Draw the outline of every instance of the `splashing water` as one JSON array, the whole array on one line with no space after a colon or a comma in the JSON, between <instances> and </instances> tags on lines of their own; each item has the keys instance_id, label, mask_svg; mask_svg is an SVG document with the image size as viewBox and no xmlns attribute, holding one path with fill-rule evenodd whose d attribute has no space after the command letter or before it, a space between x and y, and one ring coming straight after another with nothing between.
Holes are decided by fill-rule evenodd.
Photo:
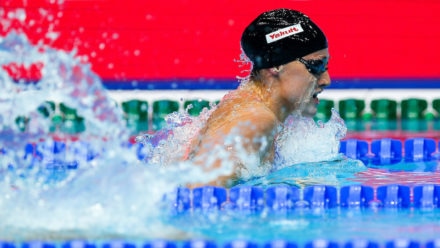
<instances>
[{"instance_id":1,"label":"splashing water","mask_svg":"<svg viewBox=\"0 0 440 248\"><path fill-rule=\"evenodd\" d=\"M319 121L317 123L311 118L304 117L297 113L290 115L285 121L283 130L279 134L276 140L276 151L274 164L270 173L256 175L243 184L248 185L268 186L281 184L294 185L299 187L316 184L322 184L340 186L347 184L354 184L349 180L357 173L366 170L365 166L361 161L346 158L343 154L339 153L340 140L345 137L347 129L343 120L335 109L332 109L332 114L330 120L326 123Z\"/></svg>"},{"instance_id":2,"label":"splashing water","mask_svg":"<svg viewBox=\"0 0 440 248\"><path fill-rule=\"evenodd\" d=\"M12 32L7 36L1 39L0 48L0 65L4 68L13 65L22 65L26 67L36 64L43 64L41 71L41 78L37 83L15 82L5 69L0 71L0 87L4 90L0 92L1 111L2 115L0 122L2 133L10 131L18 131L14 121L21 116L30 116L30 121L26 134L36 136L45 134L49 125L48 120L36 111L36 106L40 106L44 101L49 100L57 102L62 102L78 111L78 115L83 116L86 121L87 130L86 135L93 136L111 137L114 135L128 137L126 131L121 128L123 124L122 113L109 98L102 85L97 75L92 72L89 65L82 64L75 54L70 54L43 46L34 46L30 45L25 35Z\"/></svg>"},{"instance_id":3,"label":"splashing water","mask_svg":"<svg viewBox=\"0 0 440 248\"><path fill-rule=\"evenodd\" d=\"M344 122L340 117L336 110L332 109L332 114L330 120L326 123L318 122L317 124L310 118L303 117L298 114L294 114L288 117L285 124L285 127L279 135L277 139L277 154L275 162L276 168L279 169L294 164L309 162L313 162L330 161L340 159L339 148L340 140L345 137L347 130Z\"/></svg>"},{"instance_id":4,"label":"splashing water","mask_svg":"<svg viewBox=\"0 0 440 248\"><path fill-rule=\"evenodd\" d=\"M61 239L83 238L88 239L121 238L188 238L192 235L163 221L164 211L163 196L181 185L194 182L208 182L220 175L227 174L233 168L226 163L219 170L207 172L187 162L177 162L185 152L184 148L190 139L195 136L206 121L212 110L206 110L198 117L191 117L186 113L174 113L168 117L168 127L151 136L139 136L135 145L126 144L129 137L121 111L109 97L98 76L90 70L90 65L81 63L74 53L67 53L43 45L33 46L22 33L11 32L5 37L0 38L0 113L0 204L0 240ZM272 170L276 172L286 168L294 168L297 172L302 169L290 165L308 162L327 161L342 161L338 153L339 141L345 134L345 125L334 110L332 119L327 123L316 124L310 119L291 116L286 123L286 127L277 140L277 160ZM65 146L71 148L58 157L44 154L44 149L53 150L55 145L48 127L55 113L49 113L49 119L37 110L47 100L61 102L78 111L78 115L84 117L86 130L77 137L82 143L65 138ZM41 64L41 77L34 83L13 79L6 69L11 65L20 65L27 67L36 64ZM44 146L40 147L44 159L37 159L27 153L23 147L32 142L43 142ZM28 116L25 133L17 127L16 120L22 116ZM147 162L139 160L136 154L137 145L142 145ZM257 168L248 168L248 171L259 171L247 177L270 176L269 171L260 172ZM78 164L78 168L73 170L62 164L69 159ZM359 163L345 164L352 172L361 170Z\"/></svg>"},{"instance_id":5,"label":"splashing water","mask_svg":"<svg viewBox=\"0 0 440 248\"><path fill-rule=\"evenodd\" d=\"M247 153L239 141L241 137L228 137L225 141L235 144L235 150L238 151L238 156L245 166L239 170L240 182L246 185L263 185L286 184L301 186L316 184L343 185L346 183L353 184L347 180L357 173L367 169L361 161L347 158L339 152L340 140L345 137L347 130L345 123L336 110L332 109L331 119L326 124L320 121L316 123L312 118L304 117L297 113L290 115L284 123L284 127L277 137L275 143L275 160L273 165L260 165L258 157ZM174 113L168 117L169 129L164 129L153 135L142 135L137 137L137 141L141 143L146 147L147 152L146 162L151 164L170 165L181 159L186 152L183 148L187 147L192 137L196 136L216 107L209 110L205 110L197 118L184 113ZM216 175L228 175L234 166L226 159L222 159L222 167L216 171ZM220 156L225 150L220 149L211 153ZM209 160L205 164L210 165ZM224 158L229 157L226 153ZM215 176L209 177L215 179Z\"/></svg>"},{"instance_id":6,"label":"splashing water","mask_svg":"<svg viewBox=\"0 0 440 248\"><path fill-rule=\"evenodd\" d=\"M145 165L138 160L134 146L127 145L128 135L123 118L122 112L108 96L99 79L90 69L90 65L81 63L73 54L53 49L42 45L36 46L31 45L24 34L10 32L7 36L0 38L0 87L0 150L0 208L4 210L0 212L0 240L49 239L61 239L77 237L88 238L123 237L157 237L181 235L179 231L162 223L159 209L164 194L173 190L177 185L189 182L191 177L197 178L197 170L183 164L170 168L161 168ZM61 102L78 111L78 115L84 117L86 130L77 137L82 143L65 138L65 153L51 156L55 145L52 135L62 134L49 132L51 117L56 113L50 113L49 118L41 114L37 109L47 100ZM13 79L6 69L12 64L27 67L36 63L42 63L41 76L35 84ZM24 147L32 142L42 144L37 152L42 152L43 160L29 155ZM22 116L27 116L29 120L25 132L17 128L15 120ZM75 160L79 167L72 171L61 161ZM77 150L72 149L75 145L79 145ZM94 159L88 159L91 152ZM174 176L182 173L178 179ZM81 160L80 155L87 158Z\"/></svg>"}]
</instances>

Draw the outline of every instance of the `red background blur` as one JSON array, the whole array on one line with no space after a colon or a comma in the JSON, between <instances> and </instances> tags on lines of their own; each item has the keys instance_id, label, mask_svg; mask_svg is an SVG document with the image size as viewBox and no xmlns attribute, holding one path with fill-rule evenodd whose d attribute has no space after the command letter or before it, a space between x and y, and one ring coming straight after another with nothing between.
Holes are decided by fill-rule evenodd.
<instances>
[{"instance_id":1,"label":"red background blur","mask_svg":"<svg viewBox=\"0 0 440 248\"><path fill-rule=\"evenodd\" d=\"M358 1L340 0L336 1L324 0L295 1L291 0L266 1L232 0L203 1L199 0L142 1L126 0L0 0L0 35L4 35L12 29L17 29L26 33L33 43L42 42L51 46L69 51L76 49L77 53L92 64L92 68L109 86L113 83L132 84L134 79L140 84L155 81L166 83L178 83L188 80L193 84L202 84L211 79L235 82L236 76L244 74L236 61L240 56L239 40L243 30L260 12L281 7L297 9L309 15L324 31L328 37L331 57L329 68L334 82L349 80L356 82L375 79L386 80L392 86L398 87L408 83L416 87L418 82L429 81L429 87L436 87L440 80L439 58L440 54L440 0L417 1L401 0L370 0Z\"/></svg>"}]
</instances>

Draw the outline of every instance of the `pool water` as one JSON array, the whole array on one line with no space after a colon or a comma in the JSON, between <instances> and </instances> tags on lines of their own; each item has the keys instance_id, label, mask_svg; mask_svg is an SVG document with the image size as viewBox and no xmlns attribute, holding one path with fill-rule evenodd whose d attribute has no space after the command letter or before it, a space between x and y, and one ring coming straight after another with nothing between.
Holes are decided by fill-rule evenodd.
<instances>
[{"instance_id":1,"label":"pool water","mask_svg":"<svg viewBox=\"0 0 440 248\"><path fill-rule=\"evenodd\" d=\"M243 240L256 242L261 244L273 240L288 240L303 245L310 241L322 239L342 244L347 241L360 239L376 241L382 244L389 240L402 239L416 240L420 242L426 242L437 238L440 230L440 212L436 209L427 211L423 210L395 209L328 209L319 211L313 210L302 210L283 212L253 214L236 211L217 213L194 213L173 218L170 222L183 226L187 232L191 233L191 238L214 240L219 243L224 243L231 240Z\"/></svg>"},{"instance_id":2,"label":"pool water","mask_svg":"<svg viewBox=\"0 0 440 248\"><path fill-rule=\"evenodd\" d=\"M165 129L148 138L160 138L158 143L130 143L122 112L109 97L98 76L73 55L47 47L36 47L30 44L24 35L12 33L0 40L0 65L44 63L39 82L29 83L14 79L4 70L0 70L0 84L4 90L0 92L1 112L0 149L0 240L14 242L18 247L30 240L48 241L44 243L32 243L32 247L45 247L44 244L60 245L68 240L86 240L101 245L110 240L120 240L110 245L120 247L127 243L141 244L146 240L164 239L176 242L197 239L211 240L219 246L233 240L244 240L250 243L234 243L238 248L253 243L260 244L279 239L292 241L300 245L319 240L343 244L354 239L367 239L383 244L390 240L417 240L418 244L424 244L439 237L439 183L438 154L415 161L408 161L402 157L402 145L388 139L380 140L377 153L373 151L373 142L367 142L367 152L361 140L340 153L338 148L346 130L343 122L335 112L329 122L316 124L311 120L292 118L280 149L282 154L275 170L267 174L252 175L237 189L256 190L260 197L256 202L258 209L240 208L234 207L233 189L205 187L191 190L180 187L196 180L207 180L225 171L207 173L187 163L172 163L168 166L162 166L185 138L197 131L198 119L176 113L172 129ZM78 111L78 116L84 117L85 132L72 136L51 128L53 114L43 115L38 107L48 99L64 103ZM425 154L424 145L432 141L418 139L414 154ZM235 203L246 203L246 193L242 194ZM20 120L26 120L27 130L20 129ZM313 246L326 247L331 243L317 242ZM399 247L407 247L411 243L397 242ZM192 126L181 125L187 120L191 120ZM435 152L438 146L435 140ZM348 189L349 197L344 193Z\"/></svg>"}]
</instances>

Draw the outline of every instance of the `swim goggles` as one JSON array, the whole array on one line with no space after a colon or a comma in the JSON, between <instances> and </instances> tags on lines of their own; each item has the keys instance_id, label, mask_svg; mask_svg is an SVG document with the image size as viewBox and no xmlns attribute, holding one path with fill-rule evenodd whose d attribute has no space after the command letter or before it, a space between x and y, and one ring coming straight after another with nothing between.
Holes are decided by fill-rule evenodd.
<instances>
[{"instance_id":1,"label":"swim goggles","mask_svg":"<svg viewBox=\"0 0 440 248\"><path fill-rule=\"evenodd\" d=\"M312 74L318 76L328 70L328 58L326 57L320 60L306 60L302 58L298 58L297 61L298 61L305 65L306 69Z\"/></svg>"}]
</instances>

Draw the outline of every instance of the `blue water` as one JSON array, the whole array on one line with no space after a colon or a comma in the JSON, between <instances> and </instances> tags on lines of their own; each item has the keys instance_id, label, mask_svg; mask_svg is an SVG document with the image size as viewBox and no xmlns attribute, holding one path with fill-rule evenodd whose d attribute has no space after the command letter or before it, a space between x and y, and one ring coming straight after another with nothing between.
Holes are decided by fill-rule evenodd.
<instances>
[{"instance_id":1,"label":"blue water","mask_svg":"<svg viewBox=\"0 0 440 248\"><path fill-rule=\"evenodd\" d=\"M386 241L397 239L411 239L423 242L437 238L440 231L440 211L436 209L427 210L391 209L330 209L317 211L308 209L303 210L284 212L245 213L238 211L230 211L209 213L203 212L187 214L172 218L169 222L180 226L184 226L186 231L190 233L192 237L215 240L221 242L238 239L264 243L271 240L281 239L294 241L300 244L304 244L312 240L323 239L343 243L349 240L359 239L376 241L382 243Z\"/></svg>"},{"instance_id":2,"label":"blue water","mask_svg":"<svg viewBox=\"0 0 440 248\"><path fill-rule=\"evenodd\" d=\"M137 152L140 144L129 145L122 112L109 97L98 76L90 70L90 65L80 62L73 53L68 53L45 46L36 46L29 43L25 35L11 32L8 36L0 38L0 66L11 63L28 64L43 62L42 78L34 84L14 81L4 70L0 70L1 102L0 161L0 239L20 242L28 240L46 240L57 241L80 239L100 241L118 239L135 241L162 238L170 240L183 240L200 238L223 242L240 239L262 242L277 239L291 240L301 243L317 239L325 239L341 242L357 238L373 239L380 241L401 238L425 241L438 237L440 221L438 208L424 209L361 208L357 209L317 209L303 208L286 211L271 211L267 209L257 212L246 212L227 209L221 210L175 212L162 198L179 186L213 177L222 172L206 173L188 163L176 163L169 154L187 137L197 131L197 126L204 120L194 119L191 126L173 125L174 136L168 136L160 146L148 146L148 142L142 145L153 155L146 160L140 160ZM274 185L287 184L298 188L318 184L338 187L361 184L375 186L398 183L413 185L432 183L439 184L438 161L415 163L403 163L387 166L369 168L358 160L348 159L338 153L339 141L345 133L343 121L334 113L331 122L316 124L310 119L291 119L286 132L281 135L280 154L277 164L270 173L250 175L242 184L267 188ZM36 107L48 99L66 103L75 108L86 120L86 131L77 137L83 144L74 149L78 142L66 140L64 149L55 148L49 128L51 122L37 113ZM15 120L22 115L31 117L28 128L25 133L16 127ZM31 155L25 147L30 143L37 144ZM177 114L173 118L180 120L189 116Z\"/></svg>"}]
</instances>

